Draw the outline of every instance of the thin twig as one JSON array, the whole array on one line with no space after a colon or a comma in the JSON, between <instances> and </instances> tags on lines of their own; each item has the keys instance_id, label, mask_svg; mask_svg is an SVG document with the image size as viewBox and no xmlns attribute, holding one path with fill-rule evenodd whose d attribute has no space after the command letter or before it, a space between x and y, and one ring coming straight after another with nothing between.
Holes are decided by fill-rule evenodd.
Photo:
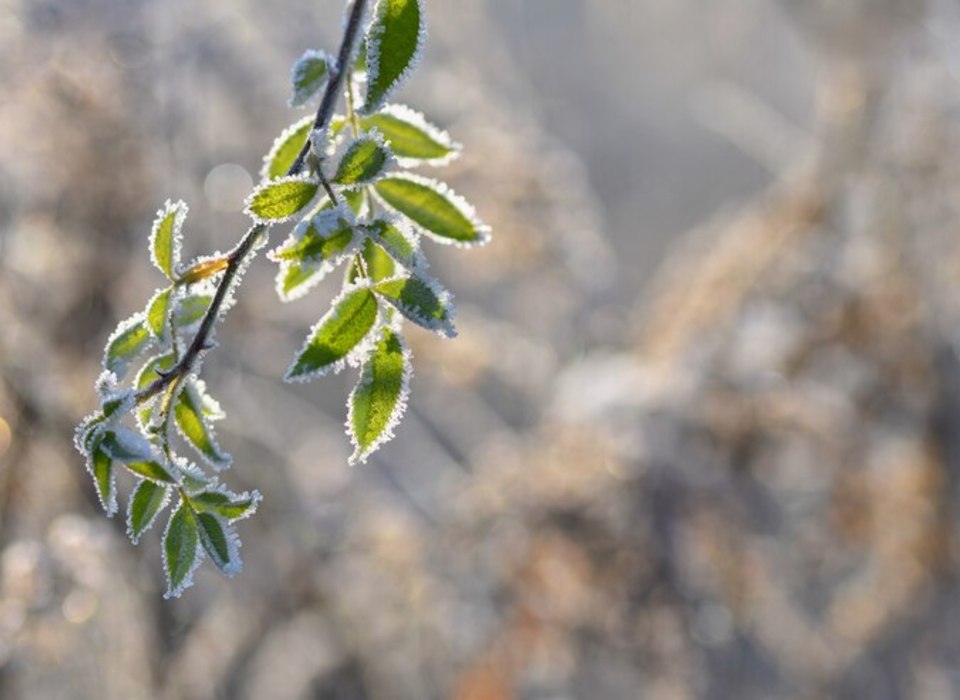
<instances>
[{"instance_id":1,"label":"thin twig","mask_svg":"<svg viewBox=\"0 0 960 700\"><path fill-rule=\"evenodd\" d=\"M205 314L198 330L186 352L172 370L163 374L155 381L135 395L136 403L140 404L153 398L172 382L190 373L198 359L208 347L209 339L231 285L245 260L255 248L258 239L269 230L269 225L260 223L251 227L233 250L228 255L228 262L210 305ZM344 32L337 63L324 93L314 121L313 132L324 133L328 127L346 76L350 71L350 63L355 51L368 0L354 0ZM311 146L311 140L309 136L295 161L287 171L287 176L301 173Z\"/></svg>"}]
</instances>

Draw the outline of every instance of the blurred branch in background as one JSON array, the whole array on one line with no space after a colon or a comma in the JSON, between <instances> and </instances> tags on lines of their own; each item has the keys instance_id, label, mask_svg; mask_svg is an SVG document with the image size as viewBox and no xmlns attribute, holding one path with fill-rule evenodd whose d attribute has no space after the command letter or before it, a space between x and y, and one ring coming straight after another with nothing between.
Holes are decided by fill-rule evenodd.
<instances>
[{"instance_id":1,"label":"blurred branch in background","mask_svg":"<svg viewBox=\"0 0 960 700\"><path fill-rule=\"evenodd\" d=\"M439 265L460 289L462 338L444 347L426 333L415 338L417 399L396 441L364 469L346 470L339 400L288 389L275 381L313 309L289 306L277 322L269 270L251 269L248 295L222 329L224 367L210 380L234 409L222 438L243 460L237 478L275 477L245 546L246 574L230 583L209 574L177 605L162 602L152 543L128 548L120 526L103 523L69 440L74 419L89 410L87 383L105 334L130 308L112 308L108 299L143 299L142 269L117 277L129 258L141 259L148 225L161 189L201 204L204 176L223 162L254 173L258 154L282 119L283 89L265 80L309 44L333 3L282 15L251 2L157 5L88 1L7 4L0 15L0 61L7 98L0 107L0 509L0 697L292 698L505 700L511 698L946 698L958 696L957 479L960 391L956 343L960 317L960 251L956 245L960 92L952 59L960 17L948 3L787 2L765 21L794 25L817 69L813 121L785 115L748 81L707 74L686 101L697 119L775 174L767 189L709 218L678 240L641 298L634 298L639 262L621 253L657 230L613 228L593 193L594 171L543 131L554 126L525 101L522 76L503 77L498 3L431 3L437 59L414 89L413 102L438 114L477 155L454 164L453 184L474 193L500 238L468 259L443 255ZM703 9L681 2L633 4L622 12L677 28ZM728 0L709 10L735 38L758 3ZM228 244L241 215L206 213L211 247ZM260 55L249 56L249 37L271 31ZM663 44L700 40L682 32Z\"/></svg>"}]
</instances>

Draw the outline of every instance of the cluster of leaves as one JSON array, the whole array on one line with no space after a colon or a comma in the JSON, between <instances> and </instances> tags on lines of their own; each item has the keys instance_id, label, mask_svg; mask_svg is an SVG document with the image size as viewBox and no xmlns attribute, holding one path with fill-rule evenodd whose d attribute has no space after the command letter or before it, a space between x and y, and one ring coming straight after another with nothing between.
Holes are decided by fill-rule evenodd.
<instances>
[{"instance_id":1,"label":"cluster of leaves","mask_svg":"<svg viewBox=\"0 0 960 700\"><path fill-rule=\"evenodd\" d=\"M138 480L127 502L128 533L135 543L173 501L162 544L169 598L183 592L204 555L229 576L241 570L235 522L255 512L260 493L235 493L222 486L214 474L230 466L232 459L218 444L213 424L225 415L197 375L203 354L212 348L215 323L232 302L232 293L250 253L265 242L268 227L296 220L290 235L268 255L278 264L277 291L283 301L300 298L337 267L345 267L342 291L310 332L286 374L287 381L305 381L351 367L359 368L359 379L348 400L347 431L355 448L350 463L362 462L391 436L405 409L412 372L412 356L403 335L405 320L449 338L454 336L452 297L431 274L420 243L425 239L467 247L486 243L489 233L468 204L441 181L408 172L412 167L444 165L459 154L459 145L415 110L387 102L418 62L426 35L423 0L377 0L358 51L345 38L344 65L323 51L309 50L293 66L291 106L303 106L343 84L346 114L303 118L284 131L265 158L261 183L250 196L245 210L254 220L251 245L181 265L181 240L187 205L169 202L158 214L150 239L152 261L168 281L150 300L145 310L122 322L109 339L97 388L101 408L78 427L76 439L107 514L117 512L116 470L118 466ZM134 362L147 357L130 383L123 385ZM366 2L355 0L349 7L362 16Z\"/></svg>"}]
</instances>

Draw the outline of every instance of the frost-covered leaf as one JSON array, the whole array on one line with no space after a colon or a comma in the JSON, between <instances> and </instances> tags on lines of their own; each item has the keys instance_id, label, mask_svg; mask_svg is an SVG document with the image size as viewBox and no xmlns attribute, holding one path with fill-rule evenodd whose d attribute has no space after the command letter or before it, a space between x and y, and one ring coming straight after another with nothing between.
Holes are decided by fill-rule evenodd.
<instances>
[{"instance_id":1,"label":"frost-covered leaf","mask_svg":"<svg viewBox=\"0 0 960 700\"><path fill-rule=\"evenodd\" d=\"M290 176L259 186L247 200L245 212L260 222L269 222L276 223L289 220L308 207L316 197L320 186L318 182L298 176Z\"/></svg>"},{"instance_id":2,"label":"frost-covered leaf","mask_svg":"<svg viewBox=\"0 0 960 700\"><path fill-rule=\"evenodd\" d=\"M226 575L233 576L241 571L242 565L239 555L239 543L236 535L226 520L211 512L203 511L195 514L199 527L199 531L202 544L211 561Z\"/></svg>"},{"instance_id":3,"label":"frost-covered leaf","mask_svg":"<svg viewBox=\"0 0 960 700\"><path fill-rule=\"evenodd\" d=\"M363 216L366 210L366 197L363 189L359 188L353 190L345 189L342 194L345 200L356 216Z\"/></svg>"},{"instance_id":4,"label":"frost-covered leaf","mask_svg":"<svg viewBox=\"0 0 960 700\"><path fill-rule=\"evenodd\" d=\"M255 491L251 493L235 494L220 490L205 490L190 496L190 500L195 510L214 512L230 521L246 518L254 513L261 499L260 493Z\"/></svg>"},{"instance_id":5,"label":"frost-covered leaf","mask_svg":"<svg viewBox=\"0 0 960 700\"><path fill-rule=\"evenodd\" d=\"M384 144L382 136L376 131L363 134L357 138L347 142L339 159L331 183L347 186L356 186L370 184L383 175L393 162L393 155L389 147Z\"/></svg>"},{"instance_id":6,"label":"frost-covered leaf","mask_svg":"<svg viewBox=\"0 0 960 700\"><path fill-rule=\"evenodd\" d=\"M325 270L313 264L291 261L282 265L278 273L276 283L277 293L282 301L289 302L300 298L322 280Z\"/></svg>"},{"instance_id":7,"label":"frost-covered leaf","mask_svg":"<svg viewBox=\"0 0 960 700\"><path fill-rule=\"evenodd\" d=\"M170 491L168 487L149 480L142 480L134 490L129 499L127 516L128 536L135 545L140 538L152 525L169 500Z\"/></svg>"},{"instance_id":8,"label":"frost-covered leaf","mask_svg":"<svg viewBox=\"0 0 960 700\"><path fill-rule=\"evenodd\" d=\"M286 381L306 381L315 377L340 371L362 344L376 324L378 313L378 302L372 291L367 286L349 288L333 301L331 310L314 326L307 339L285 376Z\"/></svg>"},{"instance_id":9,"label":"frost-covered leaf","mask_svg":"<svg viewBox=\"0 0 960 700\"><path fill-rule=\"evenodd\" d=\"M290 237L280 246L269 254L270 258L281 263L277 278L277 292L282 300L289 301L300 297L319 282L326 274L355 253L363 239L363 234L354 226L354 214L344 203L336 207L323 210L315 216L300 222Z\"/></svg>"},{"instance_id":10,"label":"frost-covered leaf","mask_svg":"<svg viewBox=\"0 0 960 700\"><path fill-rule=\"evenodd\" d=\"M303 118L284 130L275 142L270 151L264 159L264 163L261 173L261 180L275 180L285 177L294 163L310 133L314 119L312 115Z\"/></svg>"},{"instance_id":11,"label":"frost-covered leaf","mask_svg":"<svg viewBox=\"0 0 960 700\"><path fill-rule=\"evenodd\" d=\"M374 17L367 35L366 44L367 87L365 102L362 109L364 114L371 114L377 111L394 91L404 82L419 60L426 37L425 3L421 0L377 0Z\"/></svg>"},{"instance_id":12,"label":"frost-covered leaf","mask_svg":"<svg viewBox=\"0 0 960 700\"><path fill-rule=\"evenodd\" d=\"M358 233L354 225L354 215L344 204L335 208L324 210L312 218L301 222L287 241L269 254L270 258L276 261L337 262L354 252Z\"/></svg>"},{"instance_id":13,"label":"frost-covered leaf","mask_svg":"<svg viewBox=\"0 0 960 700\"><path fill-rule=\"evenodd\" d=\"M159 210L151 232L150 241L151 258L154 265L171 281L175 280L175 269L179 263L183 225L188 211L187 205L182 201L173 202L168 200L163 208Z\"/></svg>"},{"instance_id":14,"label":"frost-covered leaf","mask_svg":"<svg viewBox=\"0 0 960 700\"><path fill-rule=\"evenodd\" d=\"M179 597L185 589L191 585L193 574L201 560L200 538L196 519L192 511L185 503L181 502L170 518L163 537L163 556L168 588L164 598Z\"/></svg>"},{"instance_id":15,"label":"frost-covered leaf","mask_svg":"<svg viewBox=\"0 0 960 700\"><path fill-rule=\"evenodd\" d=\"M204 417L210 421L218 421L223 419L226 415L218 401L207 393L206 383L202 380L197 379L194 383L195 387L200 398L201 412Z\"/></svg>"},{"instance_id":16,"label":"frost-covered leaf","mask_svg":"<svg viewBox=\"0 0 960 700\"><path fill-rule=\"evenodd\" d=\"M107 341L103 363L104 368L121 379L125 376L131 363L135 358L154 344L154 340L147 326L145 315L138 313L120 324Z\"/></svg>"},{"instance_id":17,"label":"frost-covered leaf","mask_svg":"<svg viewBox=\"0 0 960 700\"><path fill-rule=\"evenodd\" d=\"M211 304L214 296L210 294L190 294L177 301L175 316L175 324L178 329L186 329L201 321Z\"/></svg>"},{"instance_id":18,"label":"frost-covered leaf","mask_svg":"<svg viewBox=\"0 0 960 700\"><path fill-rule=\"evenodd\" d=\"M117 425L104 433L101 445L108 455L117 461L127 464L131 463L152 461L155 456L153 448L148 441L139 434L121 425Z\"/></svg>"},{"instance_id":19,"label":"frost-covered leaf","mask_svg":"<svg viewBox=\"0 0 960 700\"><path fill-rule=\"evenodd\" d=\"M93 441L98 438L103 431L108 418L101 412L97 412L85 418L77 427L74 438L74 446L84 457L89 457L93 448Z\"/></svg>"},{"instance_id":20,"label":"frost-covered leaf","mask_svg":"<svg viewBox=\"0 0 960 700\"><path fill-rule=\"evenodd\" d=\"M108 517L113 517L117 510L117 498L113 460L104 448L101 443L97 442L92 447L92 451L88 459L88 468L93 478L98 497Z\"/></svg>"},{"instance_id":21,"label":"frost-covered leaf","mask_svg":"<svg viewBox=\"0 0 960 700\"><path fill-rule=\"evenodd\" d=\"M367 239L362 252L363 262L368 278L375 283L389 279L395 276L396 272L396 265L393 258L379 245L375 244L372 239Z\"/></svg>"},{"instance_id":22,"label":"frost-covered leaf","mask_svg":"<svg viewBox=\"0 0 960 700\"><path fill-rule=\"evenodd\" d=\"M289 102L290 107L300 107L308 102L325 88L330 76L333 59L322 50L307 50L294 64L291 70L291 79L293 94Z\"/></svg>"},{"instance_id":23,"label":"frost-covered leaf","mask_svg":"<svg viewBox=\"0 0 960 700\"><path fill-rule=\"evenodd\" d=\"M427 121L421 113L401 105L387 105L378 113L363 117L360 121L361 127L366 130L376 128L383 136L401 165L408 167L423 164L442 165L447 163L459 154L461 147L445 132Z\"/></svg>"},{"instance_id":24,"label":"frost-covered leaf","mask_svg":"<svg viewBox=\"0 0 960 700\"><path fill-rule=\"evenodd\" d=\"M400 335L391 328L387 328L371 354L363 364L360 381L351 394L348 403L348 428L355 450L350 459L351 463L362 462L383 443L392 438L394 429L404 412L409 392L409 384L412 373L411 354Z\"/></svg>"},{"instance_id":25,"label":"frost-covered leaf","mask_svg":"<svg viewBox=\"0 0 960 700\"><path fill-rule=\"evenodd\" d=\"M379 217L368 223L364 227L368 235L396 261L409 270L417 270L426 269L427 262L421 251L418 237L410 225L398 217L392 218Z\"/></svg>"},{"instance_id":26,"label":"frost-covered leaf","mask_svg":"<svg viewBox=\"0 0 960 700\"><path fill-rule=\"evenodd\" d=\"M211 478L207 476L201 468L194 463L178 456L175 460L177 470L181 478L181 482L185 493L190 494L198 493L216 486L216 477Z\"/></svg>"},{"instance_id":27,"label":"frost-covered leaf","mask_svg":"<svg viewBox=\"0 0 960 700\"><path fill-rule=\"evenodd\" d=\"M214 469L220 470L228 467L232 461L232 457L221 449L216 440L215 432L210 422L203 414L203 402L197 387L193 381L187 381L178 394L174 407L174 419L181 434Z\"/></svg>"},{"instance_id":28,"label":"frost-covered leaf","mask_svg":"<svg viewBox=\"0 0 960 700\"><path fill-rule=\"evenodd\" d=\"M167 288L158 291L152 298L148 305L146 313L146 318L147 326L153 336L159 338L163 336L170 307L172 288Z\"/></svg>"},{"instance_id":29,"label":"frost-covered leaf","mask_svg":"<svg viewBox=\"0 0 960 700\"><path fill-rule=\"evenodd\" d=\"M417 276L388 280L377 284L372 288L375 292L397 308L406 318L423 327L448 337L454 337L456 333L453 324L454 313L451 295L433 279Z\"/></svg>"},{"instance_id":30,"label":"frost-covered leaf","mask_svg":"<svg viewBox=\"0 0 960 700\"><path fill-rule=\"evenodd\" d=\"M476 216L474 208L444 184L431 179L409 174L395 174L378 181L374 186L378 195L388 206L408 218L439 242L457 244L464 246L484 244L489 240L489 230Z\"/></svg>"},{"instance_id":31,"label":"frost-covered leaf","mask_svg":"<svg viewBox=\"0 0 960 700\"><path fill-rule=\"evenodd\" d=\"M136 461L128 462L124 465L128 470L137 475L150 480L171 484L176 483L176 479L171 474L168 470L156 461L148 460L150 461Z\"/></svg>"}]
</instances>

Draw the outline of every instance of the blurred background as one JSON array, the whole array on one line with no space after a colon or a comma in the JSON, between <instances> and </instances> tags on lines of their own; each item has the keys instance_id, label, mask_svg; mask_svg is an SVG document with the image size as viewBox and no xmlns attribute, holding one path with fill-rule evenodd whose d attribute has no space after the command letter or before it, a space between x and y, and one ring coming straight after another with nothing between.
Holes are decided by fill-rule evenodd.
<instances>
[{"instance_id":1,"label":"blurred background","mask_svg":"<svg viewBox=\"0 0 960 700\"><path fill-rule=\"evenodd\" d=\"M460 337L454 343L412 330L416 367L412 403L396 439L361 468L349 469L342 423L350 376L290 388L277 380L334 291L328 286L289 306L276 300L270 261L256 261L203 372L228 412L220 440L237 458L230 485L264 492L258 516L240 524L246 570L230 581L205 566L181 601L164 601L158 530L133 548L120 521L104 519L72 439L74 424L93 409L101 349L115 324L143 306L159 280L146 255L152 215L168 196L188 201L187 254L227 250L246 227L240 209L275 134L302 115L287 110L286 71L306 48L335 48L342 16L341 0L0 0L0 698L455 700L960 698L960 244L960 3L940 0L431 0L426 62L400 98L448 128L467 150L443 177L475 203L496 234L492 245L476 252L431 248L436 271L458 295Z\"/></svg>"}]
</instances>

